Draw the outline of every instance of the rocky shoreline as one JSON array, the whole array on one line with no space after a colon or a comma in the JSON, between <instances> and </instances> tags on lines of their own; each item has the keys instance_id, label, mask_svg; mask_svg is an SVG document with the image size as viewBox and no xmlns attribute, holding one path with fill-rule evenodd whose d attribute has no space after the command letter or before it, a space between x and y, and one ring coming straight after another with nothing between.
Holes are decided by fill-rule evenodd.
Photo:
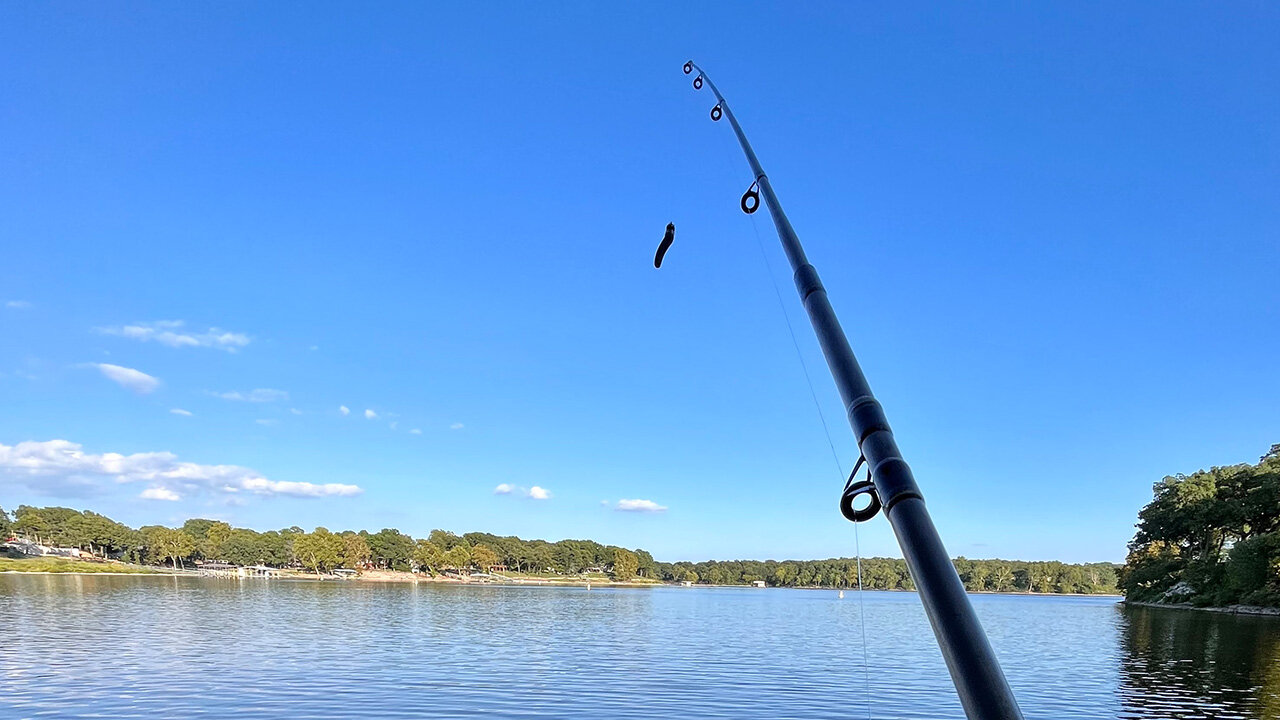
<instances>
[{"instance_id":1,"label":"rocky shoreline","mask_svg":"<svg viewBox=\"0 0 1280 720\"><path fill-rule=\"evenodd\" d=\"M1204 611L1225 614L1265 616L1280 616L1280 608L1238 605L1234 605L1222 607L1200 607L1187 603L1171 603L1145 602L1124 600L1123 604L1127 606L1146 607L1170 609Z\"/></svg>"}]
</instances>

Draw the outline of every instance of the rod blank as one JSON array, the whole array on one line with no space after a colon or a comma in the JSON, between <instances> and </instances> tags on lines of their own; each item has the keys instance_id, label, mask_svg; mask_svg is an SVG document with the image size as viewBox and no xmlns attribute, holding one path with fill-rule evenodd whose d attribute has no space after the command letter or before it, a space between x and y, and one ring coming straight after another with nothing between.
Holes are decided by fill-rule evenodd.
<instances>
[{"instance_id":1,"label":"rod blank","mask_svg":"<svg viewBox=\"0 0 1280 720\"><path fill-rule=\"evenodd\" d=\"M740 203L744 212L753 212L761 201L768 207L780 241L793 270L798 291L848 413L849 423L870 470L875 492L896 535L967 717L971 720L1022 720L1022 713L929 514L911 471L900 453L879 402L875 398L837 318L815 268L808 261L799 240L753 150L725 98L701 68L689 60L683 67L685 75L697 71L694 86L699 90L705 81L736 135L755 179L747 195L759 194L751 208L746 194Z\"/></svg>"}]
</instances>

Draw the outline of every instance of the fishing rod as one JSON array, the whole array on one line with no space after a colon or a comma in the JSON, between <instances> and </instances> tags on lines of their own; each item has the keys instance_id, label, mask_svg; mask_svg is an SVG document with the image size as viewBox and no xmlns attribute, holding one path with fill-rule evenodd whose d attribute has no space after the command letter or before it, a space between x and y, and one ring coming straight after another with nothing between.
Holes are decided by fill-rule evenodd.
<instances>
[{"instance_id":1,"label":"fishing rod","mask_svg":"<svg viewBox=\"0 0 1280 720\"><path fill-rule=\"evenodd\" d=\"M926 507L922 493L899 450L880 403L875 398L837 318L814 266L810 263L756 155L725 98L704 71L690 60L682 67L686 76L697 71L692 85L699 91L705 82L717 99L709 115L714 122L727 117L751 169L754 179L739 203L744 213L753 214L764 202L794 273L794 282L842 399L861 454L839 499L841 513L854 523L869 520L882 509L893 528L967 717L971 720L1022 720L1021 711ZM655 266L670 246L674 228L670 225ZM867 479L856 481L859 468L866 464Z\"/></svg>"}]
</instances>

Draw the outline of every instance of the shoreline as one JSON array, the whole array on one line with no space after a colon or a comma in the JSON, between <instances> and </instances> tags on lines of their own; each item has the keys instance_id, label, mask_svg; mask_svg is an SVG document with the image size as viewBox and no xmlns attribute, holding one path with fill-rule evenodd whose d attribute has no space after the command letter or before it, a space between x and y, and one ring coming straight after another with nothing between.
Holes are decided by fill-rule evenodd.
<instances>
[{"instance_id":1,"label":"shoreline","mask_svg":"<svg viewBox=\"0 0 1280 720\"><path fill-rule=\"evenodd\" d=\"M1255 606L1236 605L1221 607L1199 607L1186 603L1161 603L1123 600L1121 604L1128 606L1181 610L1200 611L1222 614L1237 615L1280 617L1280 608L1274 608Z\"/></svg>"},{"instance_id":2,"label":"shoreline","mask_svg":"<svg viewBox=\"0 0 1280 720\"><path fill-rule=\"evenodd\" d=\"M194 575L185 575L180 573L164 572L113 572L109 571L97 572L69 571L71 572L13 570L0 570L0 576L9 575L38 575L90 577L99 576L158 577L198 577Z\"/></svg>"},{"instance_id":3,"label":"shoreline","mask_svg":"<svg viewBox=\"0 0 1280 720\"><path fill-rule=\"evenodd\" d=\"M345 578L334 575L318 575L306 573L281 574L271 580L374 583L428 583L476 586L583 587L591 586L608 587L683 587L676 583L570 579L510 578L500 581L480 581L441 576L422 576L407 572L378 570L350 578ZM240 578L199 574L195 572L174 572L168 569L159 569L153 572L130 572L34 571L16 570L0 571L0 575L26 575L168 577L180 577L215 580L241 579L260 580L266 578ZM965 591L971 595L987 595L1017 597L1119 598L1121 604L1183 609L1206 609L1221 612L1247 614L1248 610L1197 608L1187 605L1127 602L1120 593L1075 593L1003 592L985 591ZM857 592L857 588L810 586L755 588L749 585L694 584L691 588L725 588L851 592ZM863 589L870 592L916 593L916 590L898 589ZM1252 614L1280 614L1280 609L1254 608L1257 612Z\"/></svg>"}]
</instances>

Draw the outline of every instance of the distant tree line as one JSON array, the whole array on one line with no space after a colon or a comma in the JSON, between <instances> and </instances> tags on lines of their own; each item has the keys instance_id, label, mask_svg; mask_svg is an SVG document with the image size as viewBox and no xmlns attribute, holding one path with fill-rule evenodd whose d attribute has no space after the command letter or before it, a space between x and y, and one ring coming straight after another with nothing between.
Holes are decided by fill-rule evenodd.
<instances>
[{"instance_id":1,"label":"distant tree line","mask_svg":"<svg viewBox=\"0 0 1280 720\"><path fill-rule=\"evenodd\" d=\"M1165 477L1154 486L1154 499L1140 511L1138 525L1119 581L1128 598L1141 601L1189 602L1201 606L1224 606L1234 604L1280 607L1280 444L1276 444L1255 464L1239 464Z\"/></svg>"},{"instance_id":2,"label":"distant tree line","mask_svg":"<svg viewBox=\"0 0 1280 720\"><path fill-rule=\"evenodd\" d=\"M433 573L469 570L569 575L604 572L619 580L642 578L659 581L730 585L763 581L770 586L850 588L858 586L858 562L852 558L803 561L720 561L663 563L655 561L650 553L582 540L543 541L480 533L455 534L438 528L419 540L390 527L374 533L348 530L335 533L320 526L309 533L298 527L260 532L209 519L191 519L178 528L148 525L135 530L96 513L65 508L18 506L12 520L0 509L0 529L46 544L78 548L99 556L183 568L197 561L300 568L319 573L341 568L402 570ZM953 561L968 590L975 591L1059 593L1107 593L1116 591L1116 567L1108 563L1084 564L960 559ZM914 590L905 560L887 558L864 558L861 563L863 588L882 590Z\"/></svg>"},{"instance_id":3,"label":"distant tree line","mask_svg":"<svg viewBox=\"0 0 1280 720\"><path fill-rule=\"evenodd\" d=\"M221 562L244 566L297 567L320 573L340 568L431 572L507 569L522 573L580 574L587 572L608 573L623 581L639 577L657 578L657 564L649 553L581 540L564 540L554 543L481 533L458 534L434 529L426 539L416 539L391 527L375 532L346 530L337 533L320 526L309 533L298 526L261 532L210 519L190 519L177 529L155 525L134 529L96 513L59 507L22 506L11 517L0 507L0 537L12 534L46 545L76 548L100 557L184 568L196 562Z\"/></svg>"},{"instance_id":4,"label":"distant tree line","mask_svg":"<svg viewBox=\"0 0 1280 720\"><path fill-rule=\"evenodd\" d=\"M1097 594L1116 592L1116 566L1110 563L1078 564L997 560L973 560L961 557L952 561L969 591ZM770 586L850 588L858 587L858 561L852 557L806 561L722 561L659 563L660 577L667 580L725 584L748 584L761 580ZM903 559L874 557L861 559L862 588L876 590L914 590L914 585Z\"/></svg>"}]
</instances>

